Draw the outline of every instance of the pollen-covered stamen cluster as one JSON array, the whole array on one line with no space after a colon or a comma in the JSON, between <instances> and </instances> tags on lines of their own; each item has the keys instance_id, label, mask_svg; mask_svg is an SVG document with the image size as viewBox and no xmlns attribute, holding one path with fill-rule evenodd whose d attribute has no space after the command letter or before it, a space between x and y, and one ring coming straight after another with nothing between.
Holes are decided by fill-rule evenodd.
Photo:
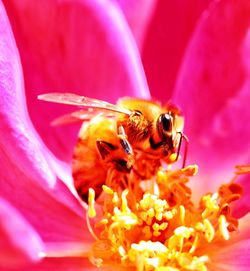
<instances>
[{"instance_id":1,"label":"pollen-covered stamen cluster","mask_svg":"<svg viewBox=\"0 0 250 271\"><path fill-rule=\"evenodd\" d=\"M199 206L195 206L191 200L191 191L186 185L190 177L196 174L198 166L191 166L175 171L159 171L151 191L145 190L142 196L138 195L128 189L118 193L105 185L103 187L105 195L103 203L103 213L96 226L95 231L99 231L98 239L94 244L89 258L95 265L109 264L119 264L127 266L133 266L138 270L162 270L166 271L181 270L207 270L206 264L209 260L209 245L222 240L229 240L231 232L237 230L238 222L231 214L230 204L241 196L242 191L240 186L232 182L219 188L218 192L202 195ZM90 192L89 209L90 217L95 215L93 205L94 201L93 191Z\"/></svg>"}]
</instances>

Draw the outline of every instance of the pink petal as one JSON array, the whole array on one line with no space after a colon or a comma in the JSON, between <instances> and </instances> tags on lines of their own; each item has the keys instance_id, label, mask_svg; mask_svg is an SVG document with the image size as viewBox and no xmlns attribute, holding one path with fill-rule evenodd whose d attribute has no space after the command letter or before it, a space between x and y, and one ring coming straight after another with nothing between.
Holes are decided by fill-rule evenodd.
<instances>
[{"instance_id":1,"label":"pink petal","mask_svg":"<svg viewBox=\"0 0 250 271\"><path fill-rule=\"evenodd\" d=\"M0 197L0 234L1 238L0 247L0 268L12 267L16 267L27 263L40 260L40 253L44 251L43 244L39 236L27 221L7 202Z\"/></svg>"},{"instance_id":2,"label":"pink petal","mask_svg":"<svg viewBox=\"0 0 250 271\"><path fill-rule=\"evenodd\" d=\"M31 177L36 178L40 178L43 185L49 185L51 186L55 184L56 177L50 169L46 160L44 159L42 145L35 133L31 125L26 111L26 107L24 97L22 77L22 71L17 50L16 47L5 11L2 3L0 3L0 33L1 37L0 50L0 91L1 95L0 118L1 118L0 127L1 132L0 137L1 151L4 151L12 161L15 161L23 171L28 172Z\"/></svg>"},{"instance_id":3,"label":"pink petal","mask_svg":"<svg viewBox=\"0 0 250 271\"><path fill-rule=\"evenodd\" d=\"M149 1L139 0L136 1L132 0L113 0L113 2L117 2L121 8L124 14L134 36L139 47L140 48L143 43L145 35L147 31L148 25L150 24L151 20L154 15L156 6L158 1L156 0L147 0Z\"/></svg>"},{"instance_id":4,"label":"pink petal","mask_svg":"<svg viewBox=\"0 0 250 271\"><path fill-rule=\"evenodd\" d=\"M118 266L115 266L115 270L114 266L106 266L99 268L91 264L88 259L80 258L81 257L77 258L50 258L46 259L38 264L31 266L27 266L24 271L46 271L50 270L63 271L81 271L85 270L92 271L110 271L114 270L120 271L132 271L133 269L127 267L126 270L124 267L122 268ZM18 271L23 271L19 269Z\"/></svg>"},{"instance_id":5,"label":"pink petal","mask_svg":"<svg viewBox=\"0 0 250 271\"><path fill-rule=\"evenodd\" d=\"M23 87L22 69L21 67L18 53L9 23L2 3L0 3L0 34L1 38L0 49L0 91L1 95L0 118L1 118L0 127L1 131L0 138L1 151L3 151L5 156L13 162L10 163L16 163L20 169L28 174L31 178L39 180L39 183L44 187L50 188L55 187L56 183L57 176L65 180L71 178L70 168L66 170L65 165L59 163L48 150L44 145L34 129L27 113ZM2 170L2 174L6 174L6 170ZM64 193L62 188L59 193Z\"/></svg>"},{"instance_id":6,"label":"pink petal","mask_svg":"<svg viewBox=\"0 0 250 271\"><path fill-rule=\"evenodd\" d=\"M134 96L149 97L149 93L140 61L139 54L129 28L120 9L109 1L86 0L76 1L52 1L48 0L40 2L27 0L22 1L14 0L4 1L14 30L15 36L20 52L24 71L24 75L27 94L28 107L35 126L45 142L56 155L64 160L70 161L77 134L78 128L74 126L55 128L50 127L50 123L54 118L70 110L62 105L52 105L37 100L37 94L53 91L82 93L81 94L115 102L118 97L126 95Z\"/></svg>"},{"instance_id":7,"label":"pink petal","mask_svg":"<svg viewBox=\"0 0 250 271\"><path fill-rule=\"evenodd\" d=\"M57 189L57 191L62 191L64 195L68 196L72 200L72 205L69 207L62 203L59 197L56 199L57 193L51 194L56 190L49 191L43 188L38 184L36 179L32 179L29 175L29 173L24 172L18 168L18 165L12 162L6 157L4 153L0 152L1 161L0 186L0 196L4 196L9 201L19 210L38 232L45 242L55 242L59 243L64 242L85 242L92 239L88 231L85 219L86 211L75 202L71 194L67 195L65 187L61 190ZM76 207L72 209L74 205Z\"/></svg>"},{"instance_id":8,"label":"pink petal","mask_svg":"<svg viewBox=\"0 0 250 271\"><path fill-rule=\"evenodd\" d=\"M87 226L85 222L85 210L75 203L71 207L75 205L74 210L60 202L60 198L56 199L52 192L44 189L36 183L37 179L31 179L29 175L21 171L16 164L11 163L3 153L0 153L1 160L0 187L0 196L6 197L26 218L36 229L45 242L83 242L92 239L87 229ZM63 195L67 195L65 188L60 190L65 191ZM71 194L71 199L73 202L73 197Z\"/></svg>"},{"instance_id":9,"label":"pink petal","mask_svg":"<svg viewBox=\"0 0 250 271\"><path fill-rule=\"evenodd\" d=\"M142 50L142 57L145 70L152 96L162 101L166 102L171 96L176 79L176 76L180 65L188 42L200 15L209 4L210 0L190 0L186 1L180 0L170 1L160 0L156 6L156 10L146 33L144 46Z\"/></svg>"},{"instance_id":10,"label":"pink petal","mask_svg":"<svg viewBox=\"0 0 250 271\"><path fill-rule=\"evenodd\" d=\"M37 265L31 268L25 270L30 271L45 271L49 270L66 271L80 271L87 270L94 271L101 270L96 267L95 267L90 263L88 259L86 259L78 257L79 258L53 258L45 259L44 261Z\"/></svg>"},{"instance_id":11,"label":"pink petal","mask_svg":"<svg viewBox=\"0 0 250 271\"><path fill-rule=\"evenodd\" d=\"M79 204L64 184L58 180L51 167L59 169L56 163L43 145L32 126L27 114L24 100L21 68L18 54L7 18L2 3L0 1L0 97L1 95L0 105L0 195L7 200L24 215L27 220L35 227L44 240L56 241L71 240L82 240L90 238L86 226L83 222L84 212Z\"/></svg>"},{"instance_id":12,"label":"pink petal","mask_svg":"<svg viewBox=\"0 0 250 271\"><path fill-rule=\"evenodd\" d=\"M249 231L250 215L244 217L241 221L239 232L231 241L230 239L230 245L226 241L224 245L221 245L219 249L217 249L212 258L211 263L209 270L218 271L216 270L230 271L234 270L241 271L249 271L250 253L250 236Z\"/></svg>"},{"instance_id":13,"label":"pink petal","mask_svg":"<svg viewBox=\"0 0 250 271\"><path fill-rule=\"evenodd\" d=\"M249 162L250 152L250 128L248 124L250 117L249 103L250 97L249 85L250 65L249 59L250 47L250 2L246 0L232 1L223 0L215 2L201 19L196 29L185 57L176 87L175 100L183 109L186 120L186 133L190 140L190 150L188 156L188 162L200 164L200 177L207 189L214 189L218 182L230 180L235 165Z\"/></svg>"},{"instance_id":14,"label":"pink petal","mask_svg":"<svg viewBox=\"0 0 250 271\"><path fill-rule=\"evenodd\" d=\"M3 153L1 160L1 174L5 180L8 174L10 174L14 165L25 175L32 179L37 180L42 187L50 189L56 186L57 176L64 170L62 178L67 179L70 173L65 170L65 166L59 164L41 141L31 123L26 110L26 104L24 98L24 94L22 78L22 70L20 64L18 53L4 8L1 1L0 6L0 34L1 38L0 49L0 91L1 95L0 118L0 129L2 132L0 135L0 153ZM63 200L65 200L68 189L61 184L60 193L65 194ZM70 205L75 201L71 195ZM9 168L10 172L5 169Z\"/></svg>"},{"instance_id":15,"label":"pink petal","mask_svg":"<svg viewBox=\"0 0 250 271\"><path fill-rule=\"evenodd\" d=\"M229 271L235 270L240 271L248 271L249 269L250 255L250 239L246 239L248 240L243 240L236 243L231 246L226 248L219 252L217 257L212 260L216 263L215 264L211 264L211 269L208 269L214 271L218 270Z\"/></svg>"}]
</instances>

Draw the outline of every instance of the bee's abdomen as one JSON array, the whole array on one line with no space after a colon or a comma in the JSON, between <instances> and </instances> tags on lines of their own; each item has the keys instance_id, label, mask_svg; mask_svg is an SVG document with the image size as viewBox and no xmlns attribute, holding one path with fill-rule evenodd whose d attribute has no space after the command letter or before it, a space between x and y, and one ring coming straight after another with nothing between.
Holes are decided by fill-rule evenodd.
<instances>
[{"instance_id":1,"label":"bee's abdomen","mask_svg":"<svg viewBox=\"0 0 250 271\"><path fill-rule=\"evenodd\" d=\"M89 188L93 188L95 190L97 197L101 193L102 189L102 184L105 183L106 175L106 170L104 167L96 148L95 141L94 139L91 139L91 135L86 134L84 138L79 137L76 145L74 151L72 165L72 174L74 181L74 185L77 191L79 196L85 201L87 201ZM94 140L92 144L91 140Z\"/></svg>"},{"instance_id":2,"label":"bee's abdomen","mask_svg":"<svg viewBox=\"0 0 250 271\"><path fill-rule=\"evenodd\" d=\"M104 162L97 148L96 143L98 140L103 139L107 141L110 140L110 134L113 134L115 130L114 125L112 121L106 118L96 117L88 123L83 124L79 133L78 140L75 147L73 155L72 168L72 175L74 180L74 184L77 191L80 197L85 201L87 201L89 188L93 188L96 193L96 197L98 197L102 191L102 185L105 184L107 177L107 167Z\"/></svg>"}]
</instances>

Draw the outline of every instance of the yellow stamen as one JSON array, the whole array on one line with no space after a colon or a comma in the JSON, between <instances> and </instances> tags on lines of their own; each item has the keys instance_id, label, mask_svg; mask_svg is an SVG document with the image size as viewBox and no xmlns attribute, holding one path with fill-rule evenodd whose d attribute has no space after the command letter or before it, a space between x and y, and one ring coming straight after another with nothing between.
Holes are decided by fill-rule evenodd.
<instances>
[{"instance_id":1,"label":"yellow stamen","mask_svg":"<svg viewBox=\"0 0 250 271\"><path fill-rule=\"evenodd\" d=\"M160 266L162 267L158 267L154 270L157 271L179 271L179 269L171 267L165 266L166 267Z\"/></svg>"},{"instance_id":2,"label":"yellow stamen","mask_svg":"<svg viewBox=\"0 0 250 271\"><path fill-rule=\"evenodd\" d=\"M119 198L117 193L115 192L113 195L112 202L115 204L119 202Z\"/></svg>"},{"instance_id":3,"label":"yellow stamen","mask_svg":"<svg viewBox=\"0 0 250 271\"><path fill-rule=\"evenodd\" d=\"M89 189L88 200L88 215L91 219L92 218L96 216L95 206L94 208L95 200L95 191L91 188Z\"/></svg>"},{"instance_id":4,"label":"yellow stamen","mask_svg":"<svg viewBox=\"0 0 250 271\"><path fill-rule=\"evenodd\" d=\"M227 223L226 218L224 215L221 215L219 218L219 229L222 235L225 240L229 240L230 236L229 237L229 232L227 228L229 224Z\"/></svg>"},{"instance_id":5,"label":"yellow stamen","mask_svg":"<svg viewBox=\"0 0 250 271\"><path fill-rule=\"evenodd\" d=\"M177 159L177 155L178 154L175 153L171 154L169 158L170 162L171 164L171 162L174 163Z\"/></svg>"},{"instance_id":6,"label":"yellow stamen","mask_svg":"<svg viewBox=\"0 0 250 271\"><path fill-rule=\"evenodd\" d=\"M88 212L86 214L86 220L88 229L90 233L93 237L95 240L99 240L99 239L94 232L90 222L89 218L94 218L96 215L95 206L94 208L95 202L95 191L91 188L89 189L88 200Z\"/></svg>"},{"instance_id":7,"label":"yellow stamen","mask_svg":"<svg viewBox=\"0 0 250 271\"><path fill-rule=\"evenodd\" d=\"M128 206L127 198L126 198L128 194L129 191L127 189L123 191L122 194L122 212L130 212L130 210Z\"/></svg>"},{"instance_id":8,"label":"yellow stamen","mask_svg":"<svg viewBox=\"0 0 250 271\"><path fill-rule=\"evenodd\" d=\"M198 172L198 166L196 165L190 165L186 167L181 169L182 172L186 174L185 175L190 177L195 176Z\"/></svg>"},{"instance_id":9,"label":"yellow stamen","mask_svg":"<svg viewBox=\"0 0 250 271\"><path fill-rule=\"evenodd\" d=\"M151 180L159 188L156 193L154 189L147 189L143 190L143 186L138 185L139 180L134 177L129 180L129 185L124 191L121 187L117 191L106 185L102 185L105 193L103 208L103 215L96 224L101 231L97 240L94 244L89 257L92 263L97 266L112 265L118 265L133 267L138 271L184 271L188 270L207 271L207 264L210 260L205 251L209 244L219 239L229 240L231 232L237 231L238 221L232 216L230 204L242 196L242 188L237 184L232 182L222 185L216 193L208 193L202 196L199 205L194 204L191 199L191 190L187 185L189 178L197 174L197 166L193 165L185 168L173 171L158 170L156 180ZM89 197L89 207L88 214L90 218L96 216L94 206L94 193L90 190ZM113 179L114 186L110 180L111 187L117 187L117 180ZM240 168L241 171L247 171L249 168Z\"/></svg>"},{"instance_id":10,"label":"yellow stamen","mask_svg":"<svg viewBox=\"0 0 250 271\"><path fill-rule=\"evenodd\" d=\"M218 197L218 193L216 193L212 195L207 195L203 196L202 200L205 204L206 209L204 211L202 214L202 216L203 218L211 216L219 210L219 206L217 202Z\"/></svg>"},{"instance_id":11,"label":"yellow stamen","mask_svg":"<svg viewBox=\"0 0 250 271\"><path fill-rule=\"evenodd\" d=\"M110 195L113 195L114 193L114 191L109 187L105 185L103 185L102 188L104 192Z\"/></svg>"},{"instance_id":12,"label":"yellow stamen","mask_svg":"<svg viewBox=\"0 0 250 271\"><path fill-rule=\"evenodd\" d=\"M213 226L209 220L208 219L204 219L203 222L205 230L205 237L208 242L211 242L213 239L215 235L215 231Z\"/></svg>"},{"instance_id":13,"label":"yellow stamen","mask_svg":"<svg viewBox=\"0 0 250 271\"><path fill-rule=\"evenodd\" d=\"M197 233L195 237L195 238L189 251L189 253L193 254L198 246L199 235Z\"/></svg>"},{"instance_id":14,"label":"yellow stamen","mask_svg":"<svg viewBox=\"0 0 250 271\"><path fill-rule=\"evenodd\" d=\"M183 226L185 223L185 207L182 205L179 206L180 218L180 222Z\"/></svg>"}]
</instances>

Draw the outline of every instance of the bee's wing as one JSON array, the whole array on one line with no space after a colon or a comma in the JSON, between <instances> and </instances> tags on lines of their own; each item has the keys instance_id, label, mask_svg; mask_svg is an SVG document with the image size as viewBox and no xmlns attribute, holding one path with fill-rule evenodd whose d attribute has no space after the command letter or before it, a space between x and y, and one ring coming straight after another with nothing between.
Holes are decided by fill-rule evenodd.
<instances>
[{"instance_id":1,"label":"bee's wing","mask_svg":"<svg viewBox=\"0 0 250 271\"><path fill-rule=\"evenodd\" d=\"M113 112L105 112L104 110L100 109L89 108L91 109L89 111L88 109L84 110L74 111L74 112L67 114L61 116L52 121L51 124L53 126L65 125L67 124L80 123L82 122L91 120L94 117L98 115L103 115L106 117L110 118L114 118L115 117L115 113Z\"/></svg>"},{"instance_id":2,"label":"bee's wing","mask_svg":"<svg viewBox=\"0 0 250 271\"><path fill-rule=\"evenodd\" d=\"M81 107L94 108L102 109L116 112L128 115L132 114L131 113L131 111L125 108L120 107L116 105L100 100L90 98L70 93L49 93L47 94L43 94L38 96L38 99L51 102L60 103L79 106Z\"/></svg>"}]
</instances>

